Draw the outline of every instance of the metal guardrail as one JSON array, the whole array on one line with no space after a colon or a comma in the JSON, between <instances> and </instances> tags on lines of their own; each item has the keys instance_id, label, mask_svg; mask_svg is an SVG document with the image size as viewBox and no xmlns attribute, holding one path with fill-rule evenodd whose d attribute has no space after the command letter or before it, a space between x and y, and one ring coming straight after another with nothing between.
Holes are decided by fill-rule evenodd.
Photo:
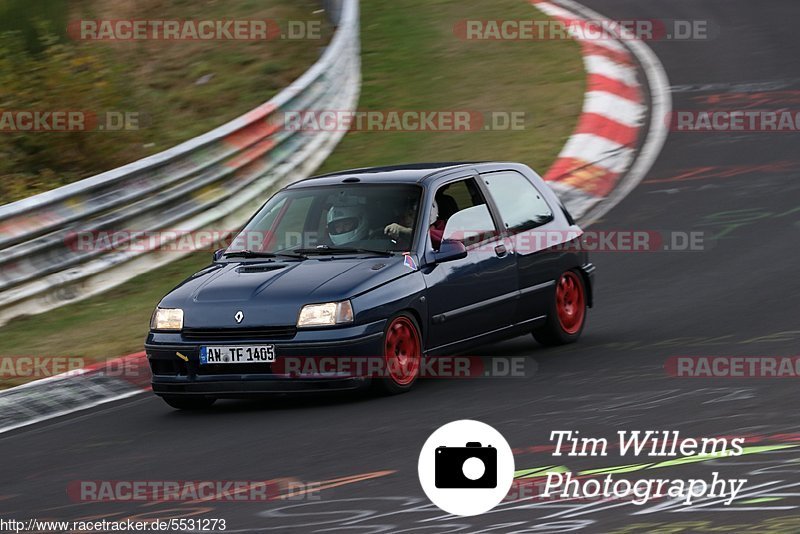
<instances>
[{"instance_id":1,"label":"metal guardrail","mask_svg":"<svg viewBox=\"0 0 800 534\"><path fill-rule=\"evenodd\" d=\"M179 230L184 233L211 228L235 231L263 203L270 192L282 184L309 176L326 158L346 132L319 130L293 130L282 128L282 112L290 111L355 110L361 84L358 0L326 0L322 3L338 30L318 61L303 75L265 104L214 130L168 150L93 177L0 207L0 326L15 316L36 314L98 293L191 252L159 249L144 252L140 247L82 250L73 241L76 232L109 231L135 229L145 233Z\"/></svg>"}]
</instances>

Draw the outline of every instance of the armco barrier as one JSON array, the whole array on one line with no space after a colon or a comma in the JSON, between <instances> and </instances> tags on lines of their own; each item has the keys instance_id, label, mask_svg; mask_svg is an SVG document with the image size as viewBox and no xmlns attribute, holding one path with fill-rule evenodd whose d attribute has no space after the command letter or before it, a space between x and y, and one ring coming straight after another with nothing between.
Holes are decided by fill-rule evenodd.
<instances>
[{"instance_id":1,"label":"armco barrier","mask_svg":"<svg viewBox=\"0 0 800 534\"><path fill-rule=\"evenodd\" d=\"M358 0L327 0L322 3L338 28L320 59L307 72L265 104L212 131L166 151L93 177L0 207L0 326L15 316L38 313L93 295L182 256L177 251L143 251L134 245L122 251L82 251L69 242L75 231L135 229L150 233L165 230L193 231L210 228L236 229L265 201L270 191L285 183L306 177L320 165L345 133L341 131L291 131L281 127L283 111L355 110L361 83Z\"/></svg>"}]
</instances>

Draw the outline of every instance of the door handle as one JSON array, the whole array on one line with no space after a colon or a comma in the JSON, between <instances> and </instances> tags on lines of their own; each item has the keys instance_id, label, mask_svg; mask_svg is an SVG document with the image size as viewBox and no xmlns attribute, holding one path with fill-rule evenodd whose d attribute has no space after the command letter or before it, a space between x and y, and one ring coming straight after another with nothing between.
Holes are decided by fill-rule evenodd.
<instances>
[{"instance_id":1,"label":"door handle","mask_svg":"<svg viewBox=\"0 0 800 534\"><path fill-rule=\"evenodd\" d=\"M499 244L494 248L495 252L498 257L502 257L506 255L507 251L507 250L504 244Z\"/></svg>"}]
</instances>

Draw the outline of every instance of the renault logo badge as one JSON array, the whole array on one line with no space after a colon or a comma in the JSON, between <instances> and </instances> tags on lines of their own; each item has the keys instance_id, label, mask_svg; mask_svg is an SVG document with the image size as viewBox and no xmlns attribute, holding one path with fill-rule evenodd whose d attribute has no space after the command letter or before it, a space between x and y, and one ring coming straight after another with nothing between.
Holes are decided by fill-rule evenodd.
<instances>
[{"instance_id":1,"label":"renault logo badge","mask_svg":"<svg viewBox=\"0 0 800 534\"><path fill-rule=\"evenodd\" d=\"M244 317L244 315L242 311L240 310L241 311L237 311L234 317L237 324L241 323Z\"/></svg>"}]
</instances>

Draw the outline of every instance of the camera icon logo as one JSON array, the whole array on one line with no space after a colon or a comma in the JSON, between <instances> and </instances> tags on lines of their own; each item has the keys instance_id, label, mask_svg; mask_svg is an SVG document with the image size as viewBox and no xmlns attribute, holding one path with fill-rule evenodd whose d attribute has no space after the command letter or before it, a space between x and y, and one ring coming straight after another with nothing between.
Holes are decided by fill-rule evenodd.
<instances>
[{"instance_id":1,"label":"camera icon logo","mask_svg":"<svg viewBox=\"0 0 800 534\"><path fill-rule=\"evenodd\" d=\"M472 420L459 420L444 425L431 434L425 443L419 456L418 471L421 485L427 496L437 507L451 514L461 516L472 516L487 512L499 504L508 493L514 478L514 459L510 446L499 432L487 424Z\"/></svg>"},{"instance_id":2,"label":"camera icon logo","mask_svg":"<svg viewBox=\"0 0 800 534\"><path fill-rule=\"evenodd\" d=\"M497 484L497 451L490 445L482 447L480 442L468 442L465 447L453 447L439 446L435 452L435 486L440 489L449 488L495 488Z\"/></svg>"}]
</instances>

